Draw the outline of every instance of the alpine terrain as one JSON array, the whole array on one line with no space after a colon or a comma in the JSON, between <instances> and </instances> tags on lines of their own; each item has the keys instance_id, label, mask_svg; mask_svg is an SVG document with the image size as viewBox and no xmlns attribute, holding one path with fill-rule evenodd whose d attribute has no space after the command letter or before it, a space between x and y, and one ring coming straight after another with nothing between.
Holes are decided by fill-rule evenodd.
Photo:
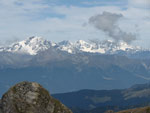
<instances>
[{"instance_id":1,"label":"alpine terrain","mask_svg":"<svg viewBox=\"0 0 150 113\"><path fill-rule=\"evenodd\" d=\"M30 37L25 40L18 42L12 44L4 47L0 47L0 74L1 78L0 85L0 94L3 94L11 85L21 81L25 81L26 80L39 82L41 84L53 93L60 93L74 91L84 89L98 89L96 90L105 89L111 89L126 88L132 85L141 83L145 83L149 82L150 78L150 50L146 50L139 47L130 45L124 42L116 42L109 40L102 41L94 40L87 41L80 40L75 42L65 41L59 42L57 43L46 40L40 37L33 36L35 37Z\"/></svg>"}]
</instances>

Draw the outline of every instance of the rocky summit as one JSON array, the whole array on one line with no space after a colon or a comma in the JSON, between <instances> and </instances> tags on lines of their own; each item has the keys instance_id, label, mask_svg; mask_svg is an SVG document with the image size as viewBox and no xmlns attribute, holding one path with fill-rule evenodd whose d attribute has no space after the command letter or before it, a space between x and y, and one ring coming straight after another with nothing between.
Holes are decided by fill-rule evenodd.
<instances>
[{"instance_id":1,"label":"rocky summit","mask_svg":"<svg viewBox=\"0 0 150 113\"><path fill-rule=\"evenodd\" d=\"M0 101L0 113L72 113L72 111L67 108L67 107L57 100L52 97L47 90L43 88L40 84L33 82L22 82L17 84L11 88L3 95L1 100Z\"/></svg>"}]
</instances>

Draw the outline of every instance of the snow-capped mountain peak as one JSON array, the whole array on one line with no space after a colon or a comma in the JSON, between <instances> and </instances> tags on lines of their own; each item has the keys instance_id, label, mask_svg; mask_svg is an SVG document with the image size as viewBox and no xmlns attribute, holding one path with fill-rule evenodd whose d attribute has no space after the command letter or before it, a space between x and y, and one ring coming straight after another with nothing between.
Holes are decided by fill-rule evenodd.
<instances>
[{"instance_id":1,"label":"snow-capped mountain peak","mask_svg":"<svg viewBox=\"0 0 150 113\"><path fill-rule=\"evenodd\" d=\"M65 40L63 41L62 41L57 44L57 48L60 50L65 51L72 54L73 52L74 54L74 47L72 42Z\"/></svg>"},{"instance_id":2,"label":"snow-capped mountain peak","mask_svg":"<svg viewBox=\"0 0 150 113\"><path fill-rule=\"evenodd\" d=\"M104 53L104 52L103 48L96 47L98 46L93 43L88 42L81 40L75 42L75 47L79 49L80 51L87 52L96 53L96 52L100 53Z\"/></svg>"},{"instance_id":3,"label":"snow-capped mountain peak","mask_svg":"<svg viewBox=\"0 0 150 113\"><path fill-rule=\"evenodd\" d=\"M71 43L73 42L67 41L69 40L65 40L58 43L58 45L68 46L73 44Z\"/></svg>"},{"instance_id":4,"label":"snow-capped mountain peak","mask_svg":"<svg viewBox=\"0 0 150 113\"><path fill-rule=\"evenodd\" d=\"M86 41L82 40L79 40L74 43L82 45L88 44Z\"/></svg>"},{"instance_id":5,"label":"snow-capped mountain peak","mask_svg":"<svg viewBox=\"0 0 150 113\"><path fill-rule=\"evenodd\" d=\"M10 52L22 53L25 54L36 55L38 52L43 51L51 47L52 43L48 41L43 39L43 38L35 36L31 37L28 38L28 39L18 42L14 43L8 47L7 47L3 50Z\"/></svg>"},{"instance_id":6,"label":"snow-capped mountain peak","mask_svg":"<svg viewBox=\"0 0 150 113\"><path fill-rule=\"evenodd\" d=\"M97 41L96 40L90 41L79 40L74 42L66 41L67 40L57 43L53 43L42 38L43 37L32 36L34 37L30 37L25 40L18 42L14 43L11 45L7 47L2 47L1 46L0 51L3 51L17 53L21 53L26 54L35 55L42 51L44 51L52 47L53 47L59 50L69 52L67 53L73 54L81 52L97 53L106 54L116 54L116 53L121 51L128 52L134 52L142 50L140 47L133 46L128 44L124 42L115 42L111 40Z\"/></svg>"}]
</instances>

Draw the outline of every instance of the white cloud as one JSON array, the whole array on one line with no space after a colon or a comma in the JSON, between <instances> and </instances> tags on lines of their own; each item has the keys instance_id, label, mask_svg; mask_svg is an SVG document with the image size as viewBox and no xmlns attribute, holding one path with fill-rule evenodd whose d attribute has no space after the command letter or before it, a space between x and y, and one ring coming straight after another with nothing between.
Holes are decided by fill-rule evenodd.
<instances>
[{"instance_id":1,"label":"white cloud","mask_svg":"<svg viewBox=\"0 0 150 113\"><path fill-rule=\"evenodd\" d=\"M144 9L140 7L133 7L131 2L130 1L128 8L123 10L121 6L113 6L109 5L103 6L83 7L79 6L67 6L63 5L60 6L52 4L47 4L43 2L46 0L0 0L0 34L0 39L5 40L7 40L3 38L11 39L9 38L16 37L22 39L29 36L36 35L42 36L51 40L58 41L65 39L73 40L80 39L98 38L103 39L107 37L104 33L97 30L88 25L87 25L83 27L83 24L88 22L88 19L92 16L99 14L101 14L105 11L113 13L123 14L125 18L120 21L119 24L121 28L126 30L127 32L130 31L136 32L134 27L135 25L139 26L141 39L146 39L148 36L150 27L148 23L150 18L149 13L150 9ZM64 17L59 17L59 15L64 15Z\"/></svg>"}]
</instances>

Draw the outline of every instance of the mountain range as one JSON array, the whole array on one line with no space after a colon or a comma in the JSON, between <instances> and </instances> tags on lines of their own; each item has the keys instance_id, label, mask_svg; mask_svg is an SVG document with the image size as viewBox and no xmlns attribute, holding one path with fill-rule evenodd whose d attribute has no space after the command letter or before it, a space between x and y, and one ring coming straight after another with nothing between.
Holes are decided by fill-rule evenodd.
<instances>
[{"instance_id":1,"label":"mountain range","mask_svg":"<svg viewBox=\"0 0 150 113\"><path fill-rule=\"evenodd\" d=\"M23 53L21 54L24 54L35 55L42 51L44 51L52 47L62 51L65 51L69 53L74 54L80 52L98 53L105 54L114 54L120 51L133 52L141 51L142 49L140 47L136 46L135 47L127 44L128 43L123 42L119 42L119 43L109 40L105 40L100 42L99 40L89 40L89 42L83 41L84 40L79 40L73 43L74 42L66 41L64 39L64 41L57 43L51 42L42 38L43 37L32 36L34 37L29 37L28 39L18 42L14 43L9 46L5 47L1 47L0 50L2 52Z\"/></svg>"},{"instance_id":2,"label":"mountain range","mask_svg":"<svg viewBox=\"0 0 150 113\"><path fill-rule=\"evenodd\" d=\"M31 37L19 42L14 43L8 46L0 47L0 90L0 94L3 94L9 87L18 82L26 80L31 81L39 82L41 84L53 93L59 93L79 90L84 89L111 89L126 88L132 85L140 83L144 83L149 82L150 78L150 50L145 50L140 47L135 47L123 42L117 43L109 40L100 42L96 40L92 40L88 42L81 40L77 41L73 43L68 41L64 41L57 43L45 40L40 37Z\"/></svg>"}]
</instances>

